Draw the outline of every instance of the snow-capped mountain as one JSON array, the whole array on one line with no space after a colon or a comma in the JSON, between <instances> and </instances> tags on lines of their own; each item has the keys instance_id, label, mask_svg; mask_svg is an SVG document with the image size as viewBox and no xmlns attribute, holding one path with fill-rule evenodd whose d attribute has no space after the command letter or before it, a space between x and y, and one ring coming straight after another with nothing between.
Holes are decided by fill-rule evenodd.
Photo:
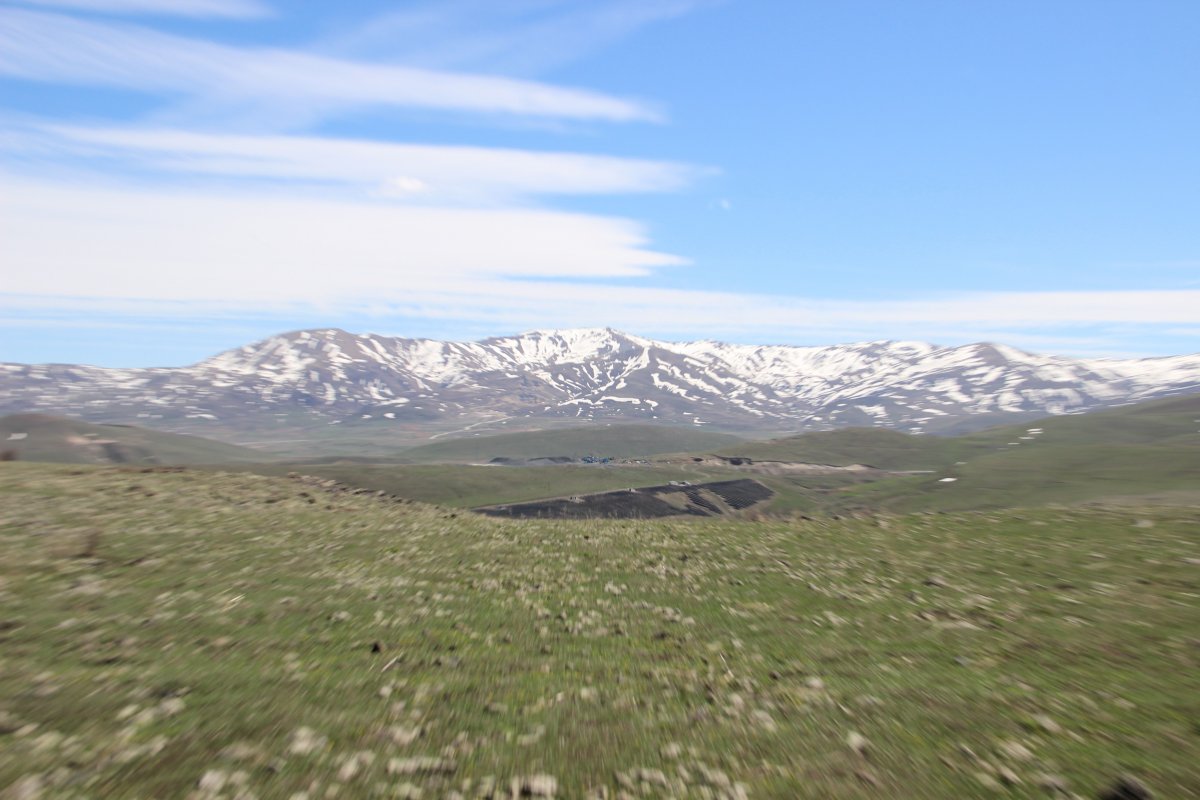
<instances>
[{"instance_id":1,"label":"snow-capped mountain","mask_svg":"<svg viewBox=\"0 0 1200 800\"><path fill-rule=\"evenodd\" d=\"M464 343L353 334L329 329L287 333L217 355L193 366L168 369L117 369L64 365L0 364L0 413L44 411L97 420L135 422L191 431L219 428L256 431L264 420L286 418L291 425L352 423L441 430L504 417L528 421L563 419L684 423L738 430L800 430L859 425L884 426L916 431L972 427L1011 415L1030 416L1070 412L1200 390L1200 355L1132 360L1082 360L1036 355L995 343L943 348L929 343L885 341L816 347L734 345L711 341L667 343L604 329L549 330Z\"/></svg>"}]
</instances>

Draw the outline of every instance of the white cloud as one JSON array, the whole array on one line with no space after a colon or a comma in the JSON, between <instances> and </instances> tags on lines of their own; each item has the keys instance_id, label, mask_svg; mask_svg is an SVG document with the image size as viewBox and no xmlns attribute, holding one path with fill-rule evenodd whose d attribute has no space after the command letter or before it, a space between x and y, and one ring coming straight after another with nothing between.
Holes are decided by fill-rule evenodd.
<instances>
[{"instance_id":1,"label":"white cloud","mask_svg":"<svg viewBox=\"0 0 1200 800\"><path fill-rule=\"evenodd\" d=\"M9 152L27 151L39 155L80 155L92 158L119 159L140 169L148 167L177 173L342 183L384 196L406 198L426 203L496 203L540 195L601 194L675 190L701 170L675 163L579 154L476 147L403 144L296 136L250 136L203 134L177 130L105 129L49 127L8 138Z\"/></svg>"},{"instance_id":2,"label":"white cloud","mask_svg":"<svg viewBox=\"0 0 1200 800\"><path fill-rule=\"evenodd\" d=\"M67 186L9 178L0 205L0 240L5 241L5 291L14 294L189 301L234 299L234 303L358 305L371 300L395 301L441 287L493 276L599 278L642 276L653 268L681 264L683 259L649 250L641 227L627 220L541 210L407 207L394 204L306 199L275 194L229 195Z\"/></svg>"},{"instance_id":3,"label":"white cloud","mask_svg":"<svg viewBox=\"0 0 1200 800\"><path fill-rule=\"evenodd\" d=\"M117 14L138 14L195 17L222 17L247 19L267 16L271 14L270 8L257 0L17 0L25 5L48 6L82 11Z\"/></svg>"},{"instance_id":4,"label":"white cloud","mask_svg":"<svg viewBox=\"0 0 1200 800\"><path fill-rule=\"evenodd\" d=\"M137 26L100 23L65 16L7 8L0 11L0 75L54 83L112 87L174 95L188 100L188 114L208 115L225 123L239 115L265 120L308 121L335 113L367 107L406 107L557 118L626 121L658 119L658 114L646 105L585 90L556 87L543 83L477 74L458 73L324 57L292 50L234 47L167 34Z\"/></svg>"},{"instance_id":5,"label":"white cloud","mask_svg":"<svg viewBox=\"0 0 1200 800\"><path fill-rule=\"evenodd\" d=\"M1200 323L1200 290L958 293L917 300L857 301L649 286L640 280L685 262L649 248L643 229L627 220L540 210L448 209L264 195L225 195L58 185L8 177L0 207L0 241L4 241L6 270L1 306L28 316L36 312L102 313L255 316L301 312L321 315L456 320L505 332L536 327L606 324L656 335L705 336L764 341L842 341L867 338L992 339L1099 352L1122 349L1120 328L1191 331Z\"/></svg>"},{"instance_id":6,"label":"white cloud","mask_svg":"<svg viewBox=\"0 0 1200 800\"><path fill-rule=\"evenodd\" d=\"M502 2L471 0L427 0L423 2L409 2L328 43L333 51L369 54L429 68L464 69L511 74L535 74L587 56L650 25L683 16L705 6L715 5L719 0L571 0L564 2Z\"/></svg>"}]
</instances>

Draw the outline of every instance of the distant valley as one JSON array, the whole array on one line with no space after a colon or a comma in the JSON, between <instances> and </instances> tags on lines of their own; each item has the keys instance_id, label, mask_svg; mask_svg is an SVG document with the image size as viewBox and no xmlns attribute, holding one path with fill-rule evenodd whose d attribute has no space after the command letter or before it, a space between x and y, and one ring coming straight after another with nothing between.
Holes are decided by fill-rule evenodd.
<instances>
[{"instance_id":1,"label":"distant valley","mask_svg":"<svg viewBox=\"0 0 1200 800\"><path fill-rule=\"evenodd\" d=\"M19 460L126 466L189 465L211 470L302 476L313 484L512 516L589 517L741 514L744 510L772 515L967 510L1059 504L1195 504L1200 495L1200 393L1088 413L1058 416L954 436L915 435L882 428L848 428L754 441L714 432L680 427L612 424L453 439L421 447L393 450L391 457L311 456L272 461L258 451L200 438L119 425L100 425L44 415L12 415L0 419L0 450Z\"/></svg>"}]
</instances>

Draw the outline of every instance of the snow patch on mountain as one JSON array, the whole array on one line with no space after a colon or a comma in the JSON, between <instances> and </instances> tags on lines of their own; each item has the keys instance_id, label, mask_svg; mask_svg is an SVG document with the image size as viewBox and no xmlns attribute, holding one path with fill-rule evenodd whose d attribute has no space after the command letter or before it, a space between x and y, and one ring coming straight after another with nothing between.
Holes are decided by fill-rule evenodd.
<instances>
[{"instance_id":1,"label":"snow patch on mountain","mask_svg":"<svg viewBox=\"0 0 1200 800\"><path fill-rule=\"evenodd\" d=\"M1200 354L1161 358L1078 360L1034 354L1005 345L980 343L950 348L914 341L877 341L818 347L758 346L706 341L674 343L633 336L606 328L541 330L469 343L351 334L334 328L281 334L219 354L187 368L134 370L65 365L0 364L0 412L49 411L93 419L177 422L192 429L209 422L249 428L265 416L296 418L296 424L370 420L372 424L438 425L469 417L571 418L679 421L746 429L797 430L866 425L922 430L983 414L1066 413L1200 389Z\"/></svg>"}]
</instances>

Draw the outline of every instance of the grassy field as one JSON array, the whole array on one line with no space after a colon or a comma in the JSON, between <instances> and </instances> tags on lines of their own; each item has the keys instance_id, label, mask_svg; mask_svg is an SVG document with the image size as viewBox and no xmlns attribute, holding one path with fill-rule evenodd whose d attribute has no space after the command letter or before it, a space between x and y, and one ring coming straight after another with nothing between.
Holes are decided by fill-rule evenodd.
<instances>
[{"instance_id":1,"label":"grassy field","mask_svg":"<svg viewBox=\"0 0 1200 800\"><path fill-rule=\"evenodd\" d=\"M638 458L656 454L707 450L732 446L741 440L737 436L678 426L656 425L600 425L593 426L448 439L414 448L403 453L402 459L416 463L485 463L496 457L527 459L552 456L567 456L578 458L588 455L618 458Z\"/></svg>"},{"instance_id":2,"label":"grassy field","mask_svg":"<svg viewBox=\"0 0 1200 800\"><path fill-rule=\"evenodd\" d=\"M453 797L966 798L1098 797L1123 775L1144 783L1161 799L1200 795L1200 577L1200 509L1063 509L777 521L516 522L321 488L299 480L245 474L0 464L0 788L12 797L215 798Z\"/></svg>"}]
</instances>

